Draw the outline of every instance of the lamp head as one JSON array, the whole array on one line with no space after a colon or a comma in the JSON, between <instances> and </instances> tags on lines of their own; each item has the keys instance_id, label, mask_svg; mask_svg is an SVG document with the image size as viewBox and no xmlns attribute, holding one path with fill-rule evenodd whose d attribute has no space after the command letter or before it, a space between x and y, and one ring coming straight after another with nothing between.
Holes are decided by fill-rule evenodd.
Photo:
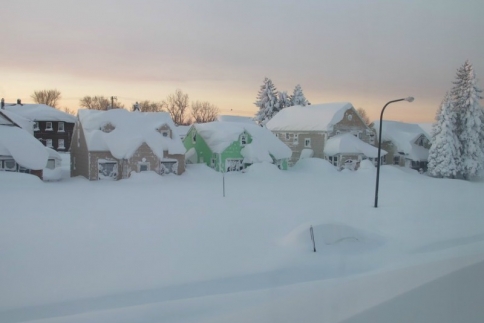
<instances>
[{"instance_id":1,"label":"lamp head","mask_svg":"<svg viewBox=\"0 0 484 323\"><path fill-rule=\"evenodd\" d=\"M405 101L409 102L413 102L414 101L414 97L408 97L404 99Z\"/></svg>"}]
</instances>

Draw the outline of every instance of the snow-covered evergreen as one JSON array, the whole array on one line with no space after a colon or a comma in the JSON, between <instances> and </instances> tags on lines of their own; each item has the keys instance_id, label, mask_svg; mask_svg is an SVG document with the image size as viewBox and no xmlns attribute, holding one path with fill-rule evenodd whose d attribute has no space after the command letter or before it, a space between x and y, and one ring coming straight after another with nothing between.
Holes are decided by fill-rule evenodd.
<instances>
[{"instance_id":1,"label":"snow-covered evergreen","mask_svg":"<svg viewBox=\"0 0 484 323\"><path fill-rule=\"evenodd\" d=\"M254 120L261 125L263 125L269 121L280 109L279 107L278 96L277 90L273 83L270 79L266 77L259 91L255 104L259 109L255 116Z\"/></svg>"},{"instance_id":2,"label":"snow-covered evergreen","mask_svg":"<svg viewBox=\"0 0 484 323\"><path fill-rule=\"evenodd\" d=\"M455 178L459 172L460 158L460 154L459 149L460 145L455 132L456 116L455 112L451 105L451 99L449 94L447 93L442 103L437 112L436 121L433 126L432 139L431 141L432 145L429 151L428 164L428 172L431 176L449 178Z\"/></svg>"},{"instance_id":3,"label":"snow-covered evergreen","mask_svg":"<svg viewBox=\"0 0 484 323\"><path fill-rule=\"evenodd\" d=\"M298 105L305 106L309 104L308 100L306 98L303 93L303 91L300 85L298 83L295 88L291 97L291 106Z\"/></svg>"},{"instance_id":4,"label":"snow-covered evergreen","mask_svg":"<svg viewBox=\"0 0 484 323\"><path fill-rule=\"evenodd\" d=\"M468 179L478 175L483 166L483 162L484 154L482 145L483 129L481 122L483 118L483 110L479 103L481 90L477 86L477 80L471 64L467 60L463 66L458 69L454 86L451 91L452 107L456 115L456 133L460 143L460 155L461 161L460 172L464 178Z\"/></svg>"},{"instance_id":5,"label":"snow-covered evergreen","mask_svg":"<svg viewBox=\"0 0 484 323\"><path fill-rule=\"evenodd\" d=\"M279 111L287 107L292 106L291 102L290 97L287 92L288 91L282 91L281 93L280 91L278 95Z\"/></svg>"}]
</instances>

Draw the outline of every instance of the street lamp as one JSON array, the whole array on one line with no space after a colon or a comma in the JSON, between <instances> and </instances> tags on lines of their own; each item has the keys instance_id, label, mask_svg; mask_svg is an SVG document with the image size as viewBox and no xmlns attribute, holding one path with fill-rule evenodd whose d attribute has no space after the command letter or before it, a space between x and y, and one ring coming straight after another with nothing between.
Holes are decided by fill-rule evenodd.
<instances>
[{"instance_id":1,"label":"street lamp","mask_svg":"<svg viewBox=\"0 0 484 323\"><path fill-rule=\"evenodd\" d=\"M415 98L411 97L406 97L408 98L404 98L390 101L386 103L381 112L380 119L379 127L378 146L377 170L376 185L375 196L375 200L374 207L377 208L378 206L378 198L379 182L379 178L381 159L380 161L381 156L382 128L382 124L383 114L386 108L389 104L401 101L413 102Z\"/></svg>"}]
</instances>

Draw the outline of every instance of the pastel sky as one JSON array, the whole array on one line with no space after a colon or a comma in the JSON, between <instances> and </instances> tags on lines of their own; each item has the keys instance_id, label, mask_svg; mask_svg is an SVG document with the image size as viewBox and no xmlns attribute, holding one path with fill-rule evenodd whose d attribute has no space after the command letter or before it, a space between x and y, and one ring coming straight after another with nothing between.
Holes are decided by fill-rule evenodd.
<instances>
[{"instance_id":1,"label":"pastel sky","mask_svg":"<svg viewBox=\"0 0 484 323\"><path fill-rule=\"evenodd\" d=\"M191 100L209 101L217 105L223 114L253 115L257 109L254 104L260 85L266 76L272 79L278 90L292 92L296 84L301 84L306 96L313 104L336 101L348 101L367 110L373 120L378 118L380 110L387 101L408 96L416 97L413 103L401 102L387 109L385 119L416 122L432 122L436 110L446 91L451 88L456 69L469 59L474 66L477 77L484 78L484 0L353 0L184 0L175 1L123 0L14 0L2 2L1 10L0 47L0 96L10 103L21 97L23 102L31 102L30 95L36 90L55 88L62 92L61 106L77 109L80 98L86 95L117 96L127 107L140 100L160 101L178 88L189 94Z\"/></svg>"}]
</instances>

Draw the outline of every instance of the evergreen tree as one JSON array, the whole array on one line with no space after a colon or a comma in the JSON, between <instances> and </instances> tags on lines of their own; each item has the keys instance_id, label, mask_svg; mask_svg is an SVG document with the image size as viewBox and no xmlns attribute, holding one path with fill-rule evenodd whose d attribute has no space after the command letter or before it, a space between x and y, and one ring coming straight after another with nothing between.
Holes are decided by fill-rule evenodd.
<instances>
[{"instance_id":1,"label":"evergreen tree","mask_svg":"<svg viewBox=\"0 0 484 323\"><path fill-rule=\"evenodd\" d=\"M287 107L291 106L291 101L289 96L287 92L285 91L281 92L280 91L278 95L279 111Z\"/></svg>"},{"instance_id":2,"label":"evergreen tree","mask_svg":"<svg viewBox=\"0 0 484 323\"><path fill-rule=\"evenodd\" d=\"M276 88L270 79L266 77L264 80L263 84L260 88L255 104L259 109L255 116L254 120L261 125L265 125L279 110L278 94Z\"/></svg>"},{"instance_id":3,"label":"evergreen tree","mask_svg":"<svg viewBox=\"0 0 484 323\"><path fill-rule=\"evenodd\" d=\"M465 179L469 179L477 175L482 168L484 154L481 141L483 137L481 121L483 117L483 111L479 104L481 90L477 86L477 81L471 64L467 61L457 70L456 81L453 82L454 86L451 91L452 106L456 115L456 133L460 143L460 151L461 159L460 172Z\"/></svg>"},{"instance_id":4,"label":"evergreen tree","mask_svg":"<svg viewBox=\"0 0 484 323\"><path fill-rule=\"evenodd\" d=\"M298 105L305 106L309 104L308 100L306 98L303 93L303 91L300 85L298 83L295 88L291 97L291 106Z\"/></svg>"},{"instance_id":5,"label":"evergreen tree","mask_svg":"<svg viewBox=\"0 0 484 323\"><path fill-rule=\"evenodd\" d=\"M434 177L455 178L459 171L460 158L460 154L459 150L460 144L455 132L456 118L455 110L451 107L451 99L448 93L447 93L443 101L436 114L436 121L433 126L432 138L431 141L432 145L429 151L428 164L428 173Z\"/></svg>"}]
</instances>

